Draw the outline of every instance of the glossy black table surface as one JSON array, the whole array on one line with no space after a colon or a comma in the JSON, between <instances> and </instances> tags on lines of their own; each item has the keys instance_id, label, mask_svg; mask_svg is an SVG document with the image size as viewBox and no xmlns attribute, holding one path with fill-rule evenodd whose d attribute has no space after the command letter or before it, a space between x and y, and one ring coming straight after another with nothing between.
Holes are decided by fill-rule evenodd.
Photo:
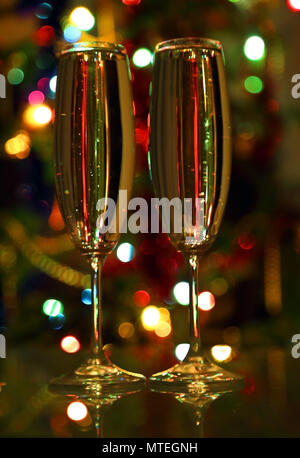
<instances>
[{"instance_id":1,"label":"glossy black table surface","mask_svg":"<svg viewBox=\"0 0 300 458\"><path fill-rule=\"evenodd\" d=\"M91 437L130 438L146 437L151 438L218 437L222 438L239 437L300 437L300 398L299 394L300 360L291 358L290 350L278 347L259 348L242 351L236 361L222 365L245 376L245 385L242 390L208 397L200 395L187 396L153 392L146 388L139 392L117 396L88 397L84 398L68 394L55 394L49 391L48 382L51 377L75 366L82 356L59 355L57 350L33 347L11 348L8 358L0 360L0 437L27 437L31 438L50 437ZM87 409L87 413L83 420L72 420L68 406L73 402L81 402ZM134 355L127 350L125 359L121 352L117 357L123 364L127 362L129 369L141 370L141 368L133 365ZM148 363L145 370L151 375L152 366Z\"/></svg>"}]
</instances>

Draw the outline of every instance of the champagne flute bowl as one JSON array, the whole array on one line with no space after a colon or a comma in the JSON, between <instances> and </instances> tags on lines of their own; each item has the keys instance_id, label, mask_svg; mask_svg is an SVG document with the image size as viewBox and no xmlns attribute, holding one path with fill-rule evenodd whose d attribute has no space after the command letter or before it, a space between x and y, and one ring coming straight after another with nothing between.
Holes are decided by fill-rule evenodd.
<instances>
[{"instance_id":1,"label":"champagne flute bowl","mask_svg":"<svg viewBox=\"0 0 300 458\"><path fill-rule=\"evenodd\" d=\"M78 390L100 390L104 387L114 390L128 389L128 385L143 385L145 379L143 375L131 373L118 367L112 363L103 348L102 331L101 280L101 271L106 258L112 251L118 242L123 213L120 202L120 190L126 191L129 198L134 176L135 148L132 98L128 59L125 49L122 45L100 42L89 42L72 45L60 53L58 69L55 128L55 180L58 202L69 236L91 267L91 281L93 316L92 342L88 358L73 373L55 380L50 383L79 388ZM108 203L112 201L116 204L110 218L110 223L106 223L106 214Z\"/></svg>"},{"instance_id":2,"label":"champagne flute bowl","mask_svg":"<svg viewBox=\"0 0 300 458\"><path fill-rule=\"evenodd\" d=\"M231 144L229 107L222 47L221 43L215 40L202 38L180 38L160 43L156 46L150 112L150 170L156 198L161 200L166 199L174 204L174 212L169 212L169 221L162 219L164 231L169 233L170 240L177 250L183 253L189 269L190 301L190 349L184 361L167 370L153 375L150 379L150 386L166 390L183 392L196 389L203 390L218 386L225 390L225 384L242 383L242 377L231 373L210 362L203 354L201 345L198 300L199 292L199 264L202 256L210 247L218 234L227 198L230 181L231 159Z\"/></svg>"}]
</instances>

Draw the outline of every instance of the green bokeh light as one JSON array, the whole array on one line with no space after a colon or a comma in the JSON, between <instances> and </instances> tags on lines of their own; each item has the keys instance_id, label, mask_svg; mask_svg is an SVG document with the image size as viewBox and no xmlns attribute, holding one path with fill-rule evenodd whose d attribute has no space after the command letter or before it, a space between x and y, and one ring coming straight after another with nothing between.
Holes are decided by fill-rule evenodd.
<instances>
[{"instance_id":1,"label":"green bokeh light","mask_svg":"<svg viewBox=\"0 0 300 458\"><path fill-rule=\"evenodd\" d=\"M244 83L244 86L246 90L250 93L255 94L260 93L263 89L263 83L261 79L259 77L255 76L249 76L245 79Z\"/></svg>"},{"instance_id":2,"label":"green bokeh light","mask_svg":"<svg viewBox=\"0 0 300 458\"><path fill-rule=\"evenodd\" d=\"M49 316L53 316L53 317L63 313L64 308L62 303L58 300L54 299L47 299L43 304L42 309L44 314Z\"/></svg>"},{"instance_id":3,"label":"green bokeh light","mask_svg":"<svg viewBox=\"0 0 300 458\"><path fill-rule=\"evenodd\" d=\"M7 80L8 80L10 84L16 85L20 84L23 80L24 78L24 74L22 70L18 68L11 68L8 72L7 76Z\"/></svg>"}]
</instances>

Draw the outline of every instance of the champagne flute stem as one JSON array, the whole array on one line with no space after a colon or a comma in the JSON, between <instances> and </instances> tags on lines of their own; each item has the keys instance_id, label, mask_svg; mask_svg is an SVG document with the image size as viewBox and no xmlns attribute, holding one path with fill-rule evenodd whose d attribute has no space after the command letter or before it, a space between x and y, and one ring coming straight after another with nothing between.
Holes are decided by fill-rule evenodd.
<instances>
[{"instance_id":1,"label":"champagne flute stem","mask_svg":"<svg viewBox=\"0 0 300 458\"><path fill-rule=\"evenodd\" d=\"M190 347L189 356L201 356L201 348L202 350L200 331L200 316L198 306L199 284L199 266L200 258L194 254L188 257L189 275L189 292L190 296L189 300L190 314Z\"/></svg>"},{"instance_id":2,"label":"champagne flute stem","mask_svg":"<svg viewBox=\"0 0 300 458\"><path fill-rule=\"evenodd\" d=\"M93 310L93 333L91 351L92 356L98 357L103 355L102 320L102 299L101 278L102 270L104 262L105 257L96 257L91 259L91 266L92 270L91 277L92 304Z\"/></svg>"}]
</instances>

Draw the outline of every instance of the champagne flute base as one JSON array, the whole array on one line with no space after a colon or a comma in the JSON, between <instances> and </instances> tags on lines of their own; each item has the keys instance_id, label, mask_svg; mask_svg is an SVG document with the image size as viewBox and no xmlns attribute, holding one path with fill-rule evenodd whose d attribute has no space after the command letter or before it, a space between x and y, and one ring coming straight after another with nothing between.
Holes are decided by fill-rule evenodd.
<instances>
[{"instance_id":1,"label":"champagne flute base","mask_svg":"<svg viewBox=\"0 0 300 458\"><path fill-rule=\"evenodd\" d=\"M145 387L146 380L143 375L127 371L120 368L114 364L107 361L102 361L96 358L90 358L73 372L70 374L59 377L50 381L49 386L49 390L61 391L62 393L67 391L71 394L87 394L125 393L139 391Z\"/></svg>"},{"instance_id":2,"label":"champagne flute base","mask_svg":"<svg viewBox=\"0 0 300 458\"><path fill-rule=\"evenodd\" d=\"M232 373L218 366L211 362L206 358L201 356L189 357L184 361L175 365L167 370L152 375L149 379L149 388L154 391L180 393L193 393L197 394L210 392L215 393L224 393L238 390L243 388L244 384L244 379L241 375Z\"/></svg>"}]
</instances>

